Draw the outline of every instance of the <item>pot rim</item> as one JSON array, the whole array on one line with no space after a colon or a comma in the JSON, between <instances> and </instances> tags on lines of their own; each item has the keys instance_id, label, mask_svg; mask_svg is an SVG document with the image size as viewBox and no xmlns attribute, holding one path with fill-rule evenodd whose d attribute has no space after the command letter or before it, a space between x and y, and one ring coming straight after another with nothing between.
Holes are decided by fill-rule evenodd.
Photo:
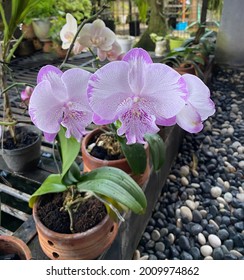
<instances>
[{"instance_id":1,"label":"pot rim","mask_svg":"<svg viewBox=\"0 0 244 280\"><path fill-rule=\"evenodd\" d=\"M3 153L8 153L12 151L19 152L17 151L21 151L34 145L38 142L39 142L42 136L42 131L38 129L38 128L33 125L26 125L22 126L16 126L16 128L22 128L27 131L28 131L29 127L31 132L32 131L36 133L38 137L37 138L34 142L30 144L20 148L15 149L11 149L1 148L0 150L0 154L1 154L3 150Z\"/></svg>"},{"instance_id":2,"label":"pot rim","mask_svg":"<svg viewBox=\"0 0 244 280\"><path fill-rule=\"evenodd\" d=\"M41 201L42 197L41 198L40 196L34 204L33 209L33 213L32 213L35 224L39 227L41 231L45 233L45 235L51 238L53 235L54 233L57 238L68 239L70 239L72 235L72 239L81 239L82 237L87 238L85 237L93 232L99 231L107 222L108 224L111 222L114 224L116 224L116 222L111 220L109 215L107 214L100 223L84 232L78 233L59 233L49 229L42 223L37 213L37 208L39 205Z\"/></svg>"},{"instance_id":3,"label":"pot rim","mask_svg":"<svg viewBox=\"0 0 244 280\"><path fill-rule=\"evenodd\" d=\"M3 241L7 243L8 242L15 245L16 247L17 248L22 251L27 261L28 260L32 259L32 254L29 247L28 246L23 240L15 236L11 235L0 235L0 242ZM18 250L16 253L18 254Z\"/></svg>"},{"instance_id":4,"label":"pot rim","mask_svg":"<svg viewBox=\"0 0 244 280\"><path fill-rule=\"evenodd\" d=\"M106 162L110 162L112 164L116 162L117 163L127 163L127 159L125 157L120 159L114 160L110 160L100 159L93 156L87 151L87 145L89 141L92 136L97 134L97 132L101 132L103 131L99 128L96 128L92 130L92 131L85 135L85 136L82 141L81 145L82 151L82 156L84 152L86 156L91 158L97 162L99 163ZM147 150L149 147L148 143L146 142L144 145L145 150Z\"/></svg>"}]
</instances>

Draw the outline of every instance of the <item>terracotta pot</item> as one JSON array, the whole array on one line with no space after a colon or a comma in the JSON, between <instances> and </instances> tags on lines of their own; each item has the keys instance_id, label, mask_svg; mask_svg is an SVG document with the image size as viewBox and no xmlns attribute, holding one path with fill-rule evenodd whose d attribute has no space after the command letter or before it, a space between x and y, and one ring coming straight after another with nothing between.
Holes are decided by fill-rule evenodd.
<instances>
[{"instance_id":1,"label":"terracotta pot","mask_svg":"<svg viewBox=\"0 0 244 280\"><path fill-rule=\"evenodd\" d=\"M99 224L83 233L67 234L58 233L51 230L44 226L40 220L38 216L37 209L40 202L40 198L34 205L33 210L33 216L38 234L39 242L42 249L46 256L54 260L92 260L97 258L111 245L117 234L118 230L118 224L112 221L108 215L102 220Z\"/></svg>"},{"instance_id":2,"label":"terracotta pot","mask_svg":"<svg viewBox=\"0 0 244 280\"><path fill-rule=\"evenodd\" d=\"M147 155L147 165L145 170L143 174L136 175L132 173L132 171L126 159L126 158L115 160L102 160L92 156L87 150L87 148L88 144L93 137L98 134L102 132L101 131L100 129L95 129L84 137L82 142L81 149L83 161L84 168L84 172L88 172L94 169L105 166L109 166L118 168L124 171L132 177L138 184L138 185L143 186L147 181L150 175L149 153L149 145L145 143L145 147Z\"/></svg>"},{"instance_id":3,"label":"terracotta pot","mask_svg":"<svg viewBox=\"0 0 244 280\"><path fill-rule=\"evenodd\" d=\"M13 254L17 254L20 259L23 260L30 260L32 257L31 252L28 246L20 239L16 237L12 236L1 235L0 238L0 255Z\"/></svg>"},{"instance_id":4,"label":"terracotta pot","mask_svg":"<svg viewBox=\"0 0 244 280\"><path fill-rule=\"evenodd\" d=\"M196 74L195 69L193 65L186 66L182 65L182 67L178 67L174 68L178 73L182 75L188 73L188 74L192 74L194 75Z\"/></svg>"}]
</instances>

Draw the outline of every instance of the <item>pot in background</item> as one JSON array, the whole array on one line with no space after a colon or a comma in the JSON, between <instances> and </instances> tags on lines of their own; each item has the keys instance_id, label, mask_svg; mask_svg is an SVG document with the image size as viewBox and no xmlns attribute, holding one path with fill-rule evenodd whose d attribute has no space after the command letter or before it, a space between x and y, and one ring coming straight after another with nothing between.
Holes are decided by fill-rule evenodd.
<instances>
[{"instance_id":1,"label":"pot in background","mask_svg":"<svg viewBox=\"0 0 244 280\"><path fill-rule=\"evenodd\" d=\"M126 53L131 49L132 49L135 39L135 37L134 36L124 35L116 35L117 39L116 39L118 43L121 47L122 51L122 53Z\"/></svg>"},{"instance_id":2,"label":"pot in background","mask_svg":"<svg viewBox=\"0 0 244 280\"><path fill-rule=\"evenodd\" d=\"M27 146L21 148L15 149L10 150L6 149L1 150L0 152L4 161L9 169L12 171L17 172L21 172L28 171L35 168L38 164L40 160L41 152L41 146L42 134L40 130L34 126L30 125L31 126L21 126L17 128L28 133L29 132L33 133L33 132L37 134L37 139L31 144Z\"/></svg>"},{"instance_id":3,"label":"pot in background","mask_svg":"<svg viewBox=\"0 0 244 280\"><path fill-rule=\"evenodd\" d=\"M147 156L147 165L145 170L143 174L136 175L132 173L132 171L126 159L126 158L115 160L105 160L99 159L93 156L87 151L87 147L90 142L90 140L96 136L96 135L101 133L101 129L95 129L84 137L82 141L81 148L83 163L84 172L88 172L97 168L105 166L109 166L118 168L124 171L128 174L136 181L138 185L142 187L148 181L150 174L149 153L149 145L145 144L145 148Z\"/></svg>"},{"instance_id":4,"label":"pot in background","mask_svg":"<svg viewBox=\"0 0 244 280\"><path fill-rule=\"evenodd\" d=\"M2 257L2 258L6 255L17 255L17 257L21 260L28 260L32 259L32 255L30 250L28 246L20 239L16 237L12 236L2 235L0 237L0 257Z\"/></svg>"}]
</instances>

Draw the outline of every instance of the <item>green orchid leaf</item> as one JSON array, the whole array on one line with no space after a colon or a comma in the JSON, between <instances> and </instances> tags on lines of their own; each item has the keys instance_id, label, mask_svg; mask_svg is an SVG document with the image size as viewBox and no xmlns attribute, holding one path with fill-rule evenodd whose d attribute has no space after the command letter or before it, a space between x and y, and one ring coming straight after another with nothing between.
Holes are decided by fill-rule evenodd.
<instances>
[{"instance_id":1,"label":"green orchid leaf","mask_svg":"<svg viewBox=\"0 0 244 280\"><path fill-rule=\"evenodd\" d=\"M29 207L32 208L38 196L39 196L50 193L55 193L62 192L66 190L66 186L62 184L61 177L59 174L52 174L50 175L49 175L39 188L31 195L29 202Z\"/></svg>"},{"instance_id":2,"label":"green orchid leaf","mask_svg":"<svg viewBox=\"0 0 244 280\"><path fill-rule=\"evenodd\" d=\"M135 143L137 144L127 145L126 143L126 139L121 137L118 137L119 143L120 141L121 148L128 162L128 163L134 174L141 174L145 171L147 163L147 157L146 152L143 145L141 144Z\"/></svg>"},{"instance_id":3,"label":"green orchid leaf","mask_svg":"<svg viewBox=\"0 0 244 280\"><path fill-rule=\"evenodd\" d=\"M104 196L109 198L111 203L115 202L121 204L121 206L129 209L138 214L144 213L147 203L146 198L142 190L132 178L127 174L123 171L119 169L111 167L102 167L91 171L92 172L87 173L82 176L82 180L77 185L77 187L80 192L92 192L99 196Z\"/></svg>"},{"instance_id":4,"label":"green orchid leaf","mask_svg":"<svg viewBox=\"0 0 244 280\"><path fill-rule=\"evenodd\" d=\"M77 163L75 162L73 162L71 166L62 179L62 183L67 186L74 184L76 184L79 180L81 176L81 172L79 167Z\"/></svg>"},{"instance_id":5,"label":"green orchid leaf","mask_svg":"<svg viewBox=\"0 0 244 280\"><path fill-rule=\"evenodd\" d=\"M64 177L67 172L78 155L78 154L80 150L80 144L76 139L72 137L68 138L65 137L65 130L62 126L58 134L58 138L60 146L60 149L62 161L62 177Z\"/></svg>"},{"instance_id":6,"label":"green orchid leaf","mask_svg":"<svg viewBox=\"0 0 244 280\"><path fill-rule=\"evenodd\" d=\"M161 137L157 134L148 134L144 137L147 142L148 142L150 149L150 153L152 161L154 171L158 171L163 165L165 160L165 146L163 141Z\"/></svg>"}]
</instances>

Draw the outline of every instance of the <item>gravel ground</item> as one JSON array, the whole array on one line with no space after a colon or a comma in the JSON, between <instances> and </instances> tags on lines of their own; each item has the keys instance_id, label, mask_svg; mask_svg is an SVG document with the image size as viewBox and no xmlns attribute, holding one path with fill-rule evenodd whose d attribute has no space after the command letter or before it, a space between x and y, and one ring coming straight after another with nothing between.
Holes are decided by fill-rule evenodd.
<instances>
[{"instance_id":1,"label":"gravel ground","mask_svg":"<svg viewBox=\"0 0 244 280\"><path fill-rule=\"evenodd\" d=\"M151 260L158 259L162 260L167 259L199 260L203 259L232 260L244 259L244 124L243 120L244 110L244 71L236 69L217 69L210 86L212 97L216 105L216 114L207 120L203 131L197 134L186 134L177 158L173 165L162 194L157 203L151 218L139 244L138 249L142 257Z\"/></svg>"}]
</instances>

